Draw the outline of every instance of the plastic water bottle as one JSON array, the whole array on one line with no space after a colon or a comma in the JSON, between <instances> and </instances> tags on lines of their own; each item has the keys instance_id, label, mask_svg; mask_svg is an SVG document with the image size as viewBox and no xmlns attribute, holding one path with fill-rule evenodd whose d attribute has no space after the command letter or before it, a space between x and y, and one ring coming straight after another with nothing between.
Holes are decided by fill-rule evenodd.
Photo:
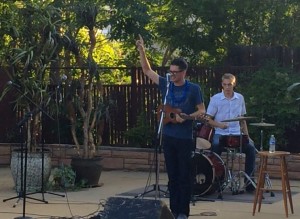
<instances>
[{"instance_id":1,"label":"plastic water bottle","mask_svg":"<svg viewBox=\"0 0 300 219\"><path fill-rule=\"evenodd\" d=\"M274 136L275 135L271 135L269 142L269 153L274 153L275 152L276 140Z\"/></svg>"}]
</instances>

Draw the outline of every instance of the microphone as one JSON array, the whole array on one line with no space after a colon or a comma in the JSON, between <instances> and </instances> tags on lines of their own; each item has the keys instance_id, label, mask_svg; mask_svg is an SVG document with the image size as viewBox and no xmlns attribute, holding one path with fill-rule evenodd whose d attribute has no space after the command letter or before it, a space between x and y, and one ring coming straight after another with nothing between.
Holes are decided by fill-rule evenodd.
<instances>
[{"instance_id":1,"label":"microphone","mask_svg":"<svg viewBox=\"0 0 300 219\"><path fill-rule=\"evenodd\" d=\"M166 74L167 83L170 83L170 80L171 74L169 73Z\"/></svg>"},{"instance_id":2,"label":"microphone","mask_svg":"<svg viewBox=\"0 0 300 219\"><path fill-rule=\"evenodd\" d=\"M7 84L7 85L17 87L17 88L21 88L22 87L18 84L12 81L8 81Z\"/></svg>"},{"instance_id":3,"label":"microphone","mask_svg":"<svg viewBox=\"0 0 300 219\"><path fill-rule=\"evenodd\" d=\"M59 94L58 100L59 98L58 102L61 103L63 98L62 95L60 86L64 84L64 81L68 80L67 79L67 75L63 74L60 76L60 82L58 86L57 85L58 94L59 92L58 96Z\"/></svg>"},{"instance_id":4,"label":"microphone","mask_svg":"<svg viewBox=\"0 0 300 219\"><path fill-rule=\"evenodd\" d=\"M67 79L67 76L64 74L62 74L59 78L59 79L58 83L57 88L59 88L61 84L62 85Z\"/></svg>"},{"instance_id":5,"label":"microphone","mask_svg":"<svg viewBox=\"0 0 300 219\"><path fill-rule=\"evenodd\" d=\"M63 74L61 77L61 81L63 81L67 80L67 75Z\"/></svg>"}]
</instances>

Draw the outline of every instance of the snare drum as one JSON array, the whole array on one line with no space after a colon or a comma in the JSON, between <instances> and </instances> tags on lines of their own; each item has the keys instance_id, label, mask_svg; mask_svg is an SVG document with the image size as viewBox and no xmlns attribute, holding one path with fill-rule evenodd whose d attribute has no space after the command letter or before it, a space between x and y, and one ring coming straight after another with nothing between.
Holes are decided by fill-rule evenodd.
<instances>
[{"instance_id":1,"label":"snare drum","mask_svg":"<svg viewBox=\"0 0 300 219\"><path fill-rule=\"evenodd\" d=\"M195 129L196 144L196 148L201 150L208 149L211 147L211 143L214 132L214 128L209 125L205 123L197 123Z\"/></svg>"},{"instance_id":2,"label":"snare drum","mask_svg":"<svg viewBox=\"0 0 300 219\"><path fill-rule=\"evenodd\" d=\"M242 137L242 145L245 145L249 143L249 139L248 135L225 135L220 137L220 144L224 145L224 147L233 148L239 148L240 146L240 141Z\"/></svg>"}]
</instances>

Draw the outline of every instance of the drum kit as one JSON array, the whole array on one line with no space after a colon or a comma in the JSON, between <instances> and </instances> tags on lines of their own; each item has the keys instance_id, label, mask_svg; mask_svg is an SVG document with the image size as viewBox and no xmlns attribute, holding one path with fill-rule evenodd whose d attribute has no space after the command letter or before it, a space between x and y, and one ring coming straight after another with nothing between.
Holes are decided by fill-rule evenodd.
<instances>
[{"instance_id":1,"label":"drum kit","mask_svg":"<svg viewBox=\"0 0 300 219\"><path fill-rule=\"evenodd\" d=\"M248 179L243 186L251 184L256 188L255 182L245 172L241 170L242 145L249 143L249 137L246 135L232 135L220 137L220 144L223 144L227 151L227 158L225 163L219 155L210 150L212 140L214 133L214 128L206 123L196 123L194 130L194 135L196 147L193 159L193 168L192 172L194 179L192 196L202 197L203 196L212 194L217 191L219 192L218 198L223 198L222 195L223 192L228 186L231 190L233 195L243 193L240 190L242 186L241 177ZM223 122L233 122L254 119L258 117L238 117L222 121ZM275 124L266 123L262 121L258 123L250 123L249 125L262 128L265 127L273 127ZM239 159L238 170L234 175L233 166L233 162L236 156L237 154ZM263 150L262 141L263 143L263 130L261 130L261 141L260 150ZM267 186L271 187L272 185L267 175L266 180ZM231 155L231 159L229 158L229 154Z\"/></svg>"}]
</instances>

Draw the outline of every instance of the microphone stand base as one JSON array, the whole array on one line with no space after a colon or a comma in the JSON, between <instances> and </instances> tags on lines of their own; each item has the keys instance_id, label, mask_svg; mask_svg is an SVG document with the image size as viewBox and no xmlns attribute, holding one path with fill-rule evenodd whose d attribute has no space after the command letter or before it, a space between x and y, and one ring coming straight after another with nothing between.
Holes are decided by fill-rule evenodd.
<instances>
[{"instance_id":1,"label":"microphone stand base","mask_svg":"<svg viewBox=\"0 0 300 219\"><path fill-rule=\"evenodd\" d=\"M20 217L16 217L13 219L34 219L31 217L24 216L26 217L21 216Z\"/></svg>"}]
</instances>

